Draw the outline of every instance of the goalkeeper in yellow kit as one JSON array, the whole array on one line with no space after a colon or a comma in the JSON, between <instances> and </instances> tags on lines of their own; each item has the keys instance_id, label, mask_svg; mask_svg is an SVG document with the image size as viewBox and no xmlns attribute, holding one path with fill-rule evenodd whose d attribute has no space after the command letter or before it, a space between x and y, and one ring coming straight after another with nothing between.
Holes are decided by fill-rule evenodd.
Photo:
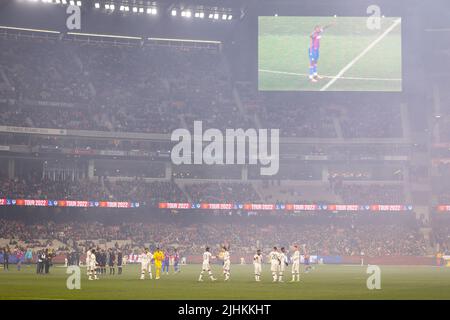
<instances>
[{"instance_id":1,"label":"goalkeeper in yellow kit","mask_svg":"<svg viewBox=\"0 0 450 320\"><path fill-rule=\"evenodd\" d=\"M162 266L162 262L164 259L164 253L158 248L157 248L153 255L154 263L155 265L156 275L155 279L157 280L160 279L160 275Z\"/></svg>"}]
</instances>

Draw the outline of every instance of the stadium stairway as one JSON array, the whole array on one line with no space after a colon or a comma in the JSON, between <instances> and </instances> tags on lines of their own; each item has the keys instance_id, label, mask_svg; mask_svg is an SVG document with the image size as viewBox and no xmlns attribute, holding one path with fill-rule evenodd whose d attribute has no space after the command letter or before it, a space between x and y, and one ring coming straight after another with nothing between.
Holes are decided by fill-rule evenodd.
<instances>
[{"instance_id":1,"label":"stadium stairway","mask_svg":"<svg viewBox=\"0 0 450 320\"><path fill-rule=\"evenodd\" d=\"M426 242L427 246L426 251L428 255L434 255L436 252L434 247L432 244L432 240L431 236L432 232L432 228L430 227L421 227L420 229L420 233L423 237Z\"/></svg>"},{"instance_id":2,"label":"stadium stairway","mask_svg":"<svg viewBox=\"0 0 450 320\"><path fill-rule=\"evenodd\" d=\"M10 91L12 87L11 84L11 83L8 78L6 74L3 69L3 68L0 67L0 79L5 83L3 84L0 83L1 85L5 85Z\"/></svg>"},{"instance_id":3,"label":"stadium stairway","mask_svg":"<svg viewBox=\"0 0 450 320\"><path fill-rule=\"evenodd\" d=\"M339 139L343 139L343 134L341 124L338 118L333 118L333 122L334 128L336 132L337 136Z\"/></svg>"},{"instance_id":4,"label":"stadium stairway","mask_svg":"<svg viewBox=\"0 0 450 320\"><path fill-rule=\"evenodd\" d=\"M192 199L185 189L185 184L183 183L177 183L177 179L175 179L174 182L182 192L184 196L185 196L187 200L188 198L188 202L192 203L193 202ZM181 180L183 180L182 178Z\"/></svg>"},{"instance_id":5,"label":"stadium stairway","mask_svg":"<svg viewBox=\"0 0 450 320\"><path fill-rule=\"evenodd\" d=\"M85 68L83 63L79 56L78 55L74 50L68 50L65 46L64 48L65 54L71 56L73 60L80 70L80 75L82 75L89 88L92 97L96 96L97 92L90 78L89 74L89 70Z\"/></svg>"},{"instance_id":6,"label":"stadium stairway","mask_svg":"<svg viewBox=\"0 0 450 320\"><path fill-rule=\"evenodd\" d=\"M240 111L241 114L248 119L252 123L254 123L257 129L261 128L262 126L261 122L257 113L253 113L248 110L247 109L242 102L239 92L239 91L236 86L233 86L233 98L235 103Z\"/></svg>"}]
</instances>

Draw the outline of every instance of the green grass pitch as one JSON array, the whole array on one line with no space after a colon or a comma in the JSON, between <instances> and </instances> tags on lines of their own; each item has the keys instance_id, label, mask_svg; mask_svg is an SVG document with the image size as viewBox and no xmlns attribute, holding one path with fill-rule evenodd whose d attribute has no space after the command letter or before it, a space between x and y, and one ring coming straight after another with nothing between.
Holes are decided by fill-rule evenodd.
<instances>
[{"instance_id":1,"label":"green grass pitch","mask_svg":"<svg viewBox=\"0 0 450 320\"><path fill-rule=\"evenodd\" d=\"M375 45L358 59L354 59L359 55L400 18L381 18L380 30L370 30L367 26L367 17L267 17L259 17L258 48L258 80L259 90L268 91L316 91L320 90L335 91L402 91L402 80L401 22L398 24ZM309 67L308 51L311 34L315 25L325 25L334 22L336 23L324 32L320 44L320 55L318 63L318 74L326 76L315 84L308 80ZM354 60L355 62L347 71L327 88L323 88L329 81Z\"/></svg>"},{"instance_id":2,"label":"green grass pitch","mask_svg":"<svg viewBox=\"0 0 450 320\"><path fill-rule=\"evenodd\" d=\"M302 273L300 283L289 283L291 273L287 272L286 283L272 283L268 265L263 266L262 282L258 283L253 280L253 265L232 265L231 281L224 283L220 265L213 265L213 272L219 281L211 282L206 276L204 282L197 282L200 265L182 266L181 273L165 275L159 280L139 280L139 265L125 265L123 274L114 276L106 275L95 281L88 281L83 267L82 269L81 290L67 290L66 285L66 268L60 266L51 268L51 275L35 275L35 267L23 267L22 271L18 272L13 264L8 272L0 269L0 299L159 299L239 299L243 300L248 299L450 299L450 268L441 267L381 266L381 290L368 290L366 286L367 277L365 266L319 265L310 273Z\"/></svg>"}]
</instances>

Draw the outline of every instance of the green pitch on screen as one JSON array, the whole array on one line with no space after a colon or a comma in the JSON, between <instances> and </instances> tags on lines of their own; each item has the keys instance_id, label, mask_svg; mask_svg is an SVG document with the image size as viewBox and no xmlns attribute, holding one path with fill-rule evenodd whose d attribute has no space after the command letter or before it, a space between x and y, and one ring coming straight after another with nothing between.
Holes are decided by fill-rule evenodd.
<instances>
[{"instance_id":1,"label":"green pitch on screen","mask_svg":"<svg viewBox=\"0 0 450 320\"><path fill-rule=\"evenodd\" d=\"M259 20L258 43L258 82L259 90L270 91L402 91L401 18L389 17L380 18L380 29L370 30L367 25L368 17L323 17L261 16ZM333 24L323 32L320 42L320 56L318 62L318 74L324 77L316 82L311 82L309 78L309 60L308 51L310 43L310 36L316 25L324 26L329 24Z\"/></svg>"},{"instance_id":2,"label":"green pitch on screen","mask_svg":"<svg viewBox=\"0 0 450 320\"><path fill-rule=\"evenodd\" d=\"M370 275L366 273L367 266L320 265L306 275L301 268L301 282L291 283L290 265L284 277L285 283L272 283L269 265L263 265L262 282L255 282L253 274L253 265L232 265L230 282L224 282L220 265L213 265L212 269L217 281L212 283L206 275L203 282L197 281L202 265L193 265L181 266L181 273L173 274L172 267L170 275L162 275L160 280L140 279L140 265L125 265L123 275L101 275L99 280L89 281L85 273L86 269L82 267L81 290L69 290L66 286L67 275L66 268L59 266L53 267L48 275L36 275L34 265L29 267L23 266L20 272L15 269L15 265L10 265L10 271L0 270L0 300L9 299L174 299L233 299L237 300L250 299L450 299L450 268L426 266L381 266L381 290L367 290L366 282Z\"/></svg>"}]
</instances>

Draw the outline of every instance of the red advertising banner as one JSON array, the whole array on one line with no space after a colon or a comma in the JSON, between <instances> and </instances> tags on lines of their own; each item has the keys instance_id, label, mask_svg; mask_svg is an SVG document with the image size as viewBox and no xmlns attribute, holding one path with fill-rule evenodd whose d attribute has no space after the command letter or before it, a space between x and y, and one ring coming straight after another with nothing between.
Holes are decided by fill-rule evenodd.
<instances>
[{"instance_id":1,"label":"red advertising banner","mask_svg":"<svg viewBox=\"0 0 450 320\"><path fill-rule=\"evenodd\" d=\"M233 210L256 211L286 211L290 212L311 211L342 212L354 211L379 212L400 212L413 211L413 205L397 205L375 204L368 205L346 204L286 204L236 203L182 203L162 202L158 204L158 208L163 209L189 209L212 210ZM86 208L138 208L142 205L138 202L116 201L69 200L21 199L12 199L2 198L0 201L0 206L18 206L41 207L63 207ZM440 212L450 212L450 205L439 205L436 209Z\"/></svg>"},{"instance_id":2,"label":"red advertising banner","mask_svg":"<svg viewBox=\"0 0 450 320\"><path fill-rule=\"evenodd\" d=\"M117 202L103 201L71 200L53 200L31 199L4 199L0 199L0 206L19 206L42 207L65 207L88 208L96 207L105 208L136 208L140 207L140 202Z\"/></svg>"},{"instance_id":3,"label":"red advertising banner","mask_svg":"<svg viewBox=\"0 0 450 320\"><path fill-rule=\"evenodd\" d=\"M328 204L324 205L320 204L263 204L247 203L243 204L217 203L159 203L159 209L190 209L213 210L233 210L256 211L316 211L339 212L357 211L378 212L396 212L413 211L413 205L386 205L382 204L370 205L344 204Z\"/></svg>"},{"instance_id":4,"label":"red advertising banner","mask_svg":"<svg viewBox=\"0 0 450 320\"><path fill-rule=\"evenodd\" d=\"M159 203L159 208L164 209L190 209L191 207L190 203Z\"/></svg>"},{"instance_id":5,"label":"red advertising banner","mask_svg":"<svg viewBox=\"0 0 450 320\"><path fill-rule=\"evenodd\" d=\"M437 211L442 212L450 212L450 205L440 205L437 207Z\"/></svg>"}]
</instances>

